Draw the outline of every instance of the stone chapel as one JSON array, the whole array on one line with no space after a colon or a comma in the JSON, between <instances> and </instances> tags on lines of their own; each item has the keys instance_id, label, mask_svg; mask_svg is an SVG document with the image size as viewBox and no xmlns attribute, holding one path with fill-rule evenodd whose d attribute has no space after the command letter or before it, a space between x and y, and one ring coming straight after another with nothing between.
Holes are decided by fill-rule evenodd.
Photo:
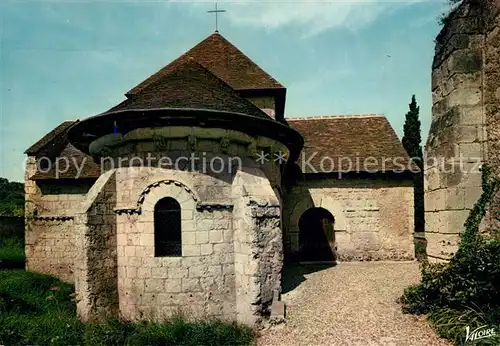
<instances>
[{"instance_id":1,"label":"stone chapel","mask_svg":"<svg viewBox=\"0 0 500 346\"><path fill-rule=\"evenodd\" d=\"M211 316L253 325L267 314L275 292L281 292L284 262L340 262L354 260L408 260L414 258L413 231L413 184L410 160L390 123L383 115L360 115L285 118L286 89L220 34L216 32L127 92L125 101L102 113L82 120L65 121L26 150L26 245L27 269L53 275L75 284L78 314L85 322L118 315L135 320L167 317L178 312L200 317Z\"/></svg>"}]
</instances>

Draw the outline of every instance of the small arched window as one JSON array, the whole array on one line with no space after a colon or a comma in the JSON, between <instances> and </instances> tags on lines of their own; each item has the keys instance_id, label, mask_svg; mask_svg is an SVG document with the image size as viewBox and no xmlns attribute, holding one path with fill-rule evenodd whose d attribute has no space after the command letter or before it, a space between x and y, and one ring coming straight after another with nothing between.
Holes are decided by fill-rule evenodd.
<instances>
[{"instance_id":1,"label":"small arched window","mask_svg":"<svg viewBox=\"0 0 500 346\"><path fill-rule=\"evenodd\" d=\"M167 197L158 201L154 210L154 229L155 251L155 257L178 256L182 256L181 227L181 208L179 203L173 198Z\"/></svg>"}]
</instances>

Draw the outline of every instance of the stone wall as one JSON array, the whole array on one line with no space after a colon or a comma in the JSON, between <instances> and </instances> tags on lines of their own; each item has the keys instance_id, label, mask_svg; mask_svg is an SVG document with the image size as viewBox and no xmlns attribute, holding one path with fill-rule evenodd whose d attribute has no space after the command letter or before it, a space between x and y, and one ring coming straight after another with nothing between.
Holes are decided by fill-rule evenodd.
<instances>
[{"instance_id":1,"label":"stone wall","mask_svg":"<svg viewBox=\"0 0 500 346\"><path fill-rule=\"evenodd\" d=\"M232 219L231 190L227 188L228 184L213 178L195 173L163 169L144 170L124 167L117 172L117 184L121 203L118 209L118 279L120 311L126 318L137 319L165 318L179 312L187 317L201 317L212 316L234 320L236 316L234 284L234 259ZM163 197L173 197L181 204L182 257L154 257L154 206ZM200 192L197 188L200 179L205 179L206 184L213 187L211 193L216 200L200 199Z\"/></svg>"},{"instance_id":2,"label":"stone wall","mask_svg":"<svg viewBox=\"0 0 500 346\"><path fill-rule=\"evenodd\" d=\"M284 211L284 221L285 243L287 255L293 256L299 250L299 221L304 212L313 207L322 207L331 213L335 219L334 228L338 256L341 261L358 260L408 260L414 258L413 232L413 184L410 178L406 180L362 179L312 179L303 181L294 186L285 198Z\"/></svg>"},{"instance_id":3,"label":"stone wall","mask_svg":"<svg viewBox=\"0 0 500 346\"><path fill-rule=\"evenodd\" d=\"M61 180L45 181L36 181L30 178L36 171L35 157L28 157L25 181L25 222L26 266L28 270L56 276L68 282L73 282L74 278L73 271L73 265L75 253L75 234L74 217L76 212L80 207L91 184L87 181L80 184L76 181L69 182Z\"/></svg>"},{"instance_id":4,"label":"stone wall","mask_svg":"<svg viewBox=\"0 0 500 346\"><path fill-rule=\"evenodd\" d=\"M271 186L263 172L256 168L247 168L237 173L234 183L235 208L234 213L234 259L237 317L237 321L251 325L261 320L263 315L268 312L269 306L272 302L274 291L281 292L281 275L283 264L283 239L281 225L281 209L279 195Z\"/></svg>"},{"instance_id":5,"label":"stone wall","mask_svg":"<svg viewBox=\"0 0 500 346\"><path fill-rule=\"evenodd\" d=\"M118 314L117 255L117 217L114 211L116 206L116 172L112 170L100 176L100 177L88 193L84 201L76 212L72 235L75 243L74 252L75 289L77 294L77 311L80 318L84 321L99 321Z\"/></svg>"},{"instance_id":6,"label":"stone wall","mask_svg":"<svg viewBox=\"0 0 500 346\"><path fill-rule=\"evenodd\" d=\"M272 160L263 165L256 162L255 152L278 148L279 144L262 138L253 139L244 134L219 129L165 128L161 129L137 129L120 138L97 140L91 150L107 153L108 170L91 189L75 218L77 251L76 285L78 292L78 312L83 320L94 320L106 315L116 313L133 320L161 319L179 313L187 317L215 317L254 325L272 302L273 292L280 289L282 262L282 237L280 225L280 205L274 187L279 186L281 179L280 167ZM181 237L182 257L156 257L154 239L154 207L163 197L171 197L180 203L181 211ZM231 168L212 167L210 161L216 156L226 164L235 156L240 162ZM120 144L110 147L105 145L116 140ZM198 157L193 164L187 158ZM179 168L179 159L186 164ZM166 158L162 164L157 160L161 158ZM155 159L148 163L148 156Z\"/></svg>"},{"instance_id":7,"label":"stone wall","mask_svg":"<svg viewBox=\"0 0 500 346\"><path fill-rule=\"evenodd\" d=\"M432 81L433 103L432 122L426 147L425 190L426 225L427 249L429 260L438 261L449 259L457 249L460 234L470 210L481 194L481 174L479 170L480 165L486 162L495 167L500 167L498 161L499 132L498 113L499 99L498 95L500 62L498 58L498 5L491 1L481 2L469 0L464 2L449 17L444 27L436 40L436 50L433 64Z\"/></svg>"}]
</instances>

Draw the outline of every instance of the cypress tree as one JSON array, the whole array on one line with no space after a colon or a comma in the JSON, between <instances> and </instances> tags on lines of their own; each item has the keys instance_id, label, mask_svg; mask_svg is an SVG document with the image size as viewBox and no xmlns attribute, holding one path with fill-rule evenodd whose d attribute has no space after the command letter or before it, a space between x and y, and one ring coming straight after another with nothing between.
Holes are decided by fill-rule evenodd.
<instances>
[{"instance_id":1,"label":"cypress tree","mask_svg":"<svg viewBox=\"0 0 500 346\"><path fill-rule=\"evenodd\" d=\"M423 161L423 155L421 143L421 123L419 119L419 106L417 106L415 95L413 95L406 117L404 127L404 133L402 141L403 146L412 160L419 168L420 172L414 174L414 220L415 232L424 232L425 228L424 188L424 181L423 170L424 166Z\"/></svg>"},{"instance_id":2,"label":"cypress tree","mask_svg":"<svg viewBox=\"0 0 500 346\"><path fill-rule=\"evenodd\" d=\"M411 102L409 105L409 110L406 115L406 118L404 126L404 133L402 141L403 146L409 155L414 161L421 170L423 168L423 164L421 140L421 123L419 119L419 111L420 107L417 104L415 96L413 94Z\"/></svg>"}]
</instances>

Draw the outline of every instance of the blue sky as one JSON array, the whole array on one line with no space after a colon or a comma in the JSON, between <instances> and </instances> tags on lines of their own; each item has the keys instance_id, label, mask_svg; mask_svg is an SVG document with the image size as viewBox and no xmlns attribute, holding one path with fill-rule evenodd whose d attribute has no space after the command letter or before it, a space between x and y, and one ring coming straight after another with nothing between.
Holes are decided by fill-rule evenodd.
<instances>
[{"instance_id":1,"label":"blue sky","mask_svg":"<svg viewBox=\"0 0 500 346\"><path fill-rule=\"evenodd\" d=\"M23 181L24 150L64 120L83 118L102 112L124 99L124 93L213 32L216 20L205 12L213 8L214 2L170 1L77 1L16 1L0 0L0 177ZM286 111L287 117L374 113L386 115L400 137L411 94L415 94L420 105L424 139L430 125L431 111L430 70L434 48L434 38L441 29L436 19L446 8L442 1L332 1L270 2L249 0L244 2L219 2L219 7L228 10L220 16L219 25L221 33L265 70L288 88Z\"/></svg>"}]
</instances>

